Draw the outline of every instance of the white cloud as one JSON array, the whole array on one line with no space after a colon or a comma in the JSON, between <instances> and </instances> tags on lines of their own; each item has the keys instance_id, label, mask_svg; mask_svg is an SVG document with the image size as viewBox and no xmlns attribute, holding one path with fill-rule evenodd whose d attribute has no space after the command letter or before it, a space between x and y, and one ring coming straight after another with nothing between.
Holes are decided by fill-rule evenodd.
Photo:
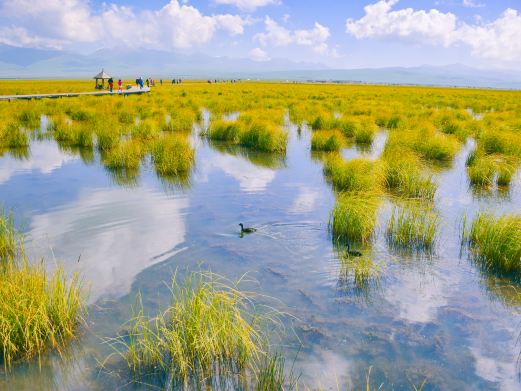
<instances>
[{"instance_id":1,"label":"white cloud","mask_svg":"<svg viewBox=\"0 0 521 391\"><path fill-rule=\"evenodd\" d=\"M257 8L273 4L279 4L279 0L215 0L215 3L219 4L228 5L232 5L237 7L242 10L248 11L252 11Z\"/></svg>"},{"instance_id":2,"label":"white cloud","mask_svg":"<svg viewBox=\"0 0 521 391\"><path fill-rule=\"evenodd\" d=\"M207 178L210 173L216 170L224 172L225 174L234 178L238 181L241 191L252 193L263 192L276 177L277 170L256 166L243 158L230 155L217 155L203 162L201 169L199 173L202 178Z\"/></svg>"},{"instance_id":3,"label":"white cloud","mask_svg":"<svg viewBox=\"0 0 521 391\"><path fill-rule=\"evenodd\" d=\"M452 41L452 33L456 26L456 16L451 13L442 13L434 9L427 12L423 10L415 11L411 8L404 9L395 11L391 11L392 6L396 4L399 0L381 0L376 3L368 5L364 7L365 15L360 19L356 21L349 19L347 22L347 31L357 38L380 37L393 37L408 38L436 43L440 42L447 47Z\"/></svg>"},{"instance_id":4,"label":"white cloud","mask_svg":"<svg viewBox=\"0 0 521 391\"><path fill-rule=\"evenodd\" d=\"M79 271L82 277L91 284L89 299L93 302L103 295L120 296L128 293L136 275L143 270L173 255L172 250L184 241L186 232L184 211L189 205L187 198L167 197L148 188L136 188L131 191L121 188L113 188L80 194L78 199L58 209L33 216L30 227L28 250L32 254L39 256L50 252L47 264L52 266L51 256L62 262L67 272ZM81 254L80 263L76 261Z\"/></svg>"},{"instance_id":5,"label":"white cloud","mask_svg":"<svg viewBox=\"0 0 521 391\"><path fill-rule=\"evenodd\" d=\"M358 39L367 38L382 38L401 39L422 44L441 45L445 47L464 44L472 48L472 54L478 57L490 59L500 63L521 63L521 17L516 10L508 9L497 19L489 23L478 23L472 25L459 21L453 13L443 13L435 9L427 11L408 8L397 10L392 10L393 6L397 4L399 0L381 0L365 7L365 15L357 20L348 19L346 23L346 31Z\"/></svg>"},{"instance_id":6,"label":"white cloud","mask_svg":"<svg viewBox=\"0 0 521 391\"><path fill-rule=\"evenodd\" d=\"M328 28L323 26L317 22L315 22L314 28L309 30L296 30L294 34L295 38L295 42L300 45L313 46L321 44L325 42L330 37L330 33Z\"/></svg>"},{"instance_id":7,"label":"white cloud","mask_svg":"<svg viewBox=\"0 0 521 391\"><path fill-rule=\"evenodd\" d=\"M484 7L484 4L478 3L477 3L473 0L463 0L462 5L467 8L479 8Z\"/></svg>"},{"instance_id":8,"label":"white cloud","mask_svg":"<svg viewBox=\"0 0 521 391\"><path fill-rule=\"evenodd\" d=\"M327 41L330 36L329 28L325 27L316 21L313 28L307 30L303 29L292 31L282 26L268 16L265 17L265 31L254 36L254 40L258 41L263 46L273 45L276 46L287 46L291 44L295 44L301 46L308 46L313 48L317 53L324 54L331 54L331 51L327 43Z\"/></svg>"},{"instance_id":9,"label":"white cloud","mask_svg":"<svg viewBox=\"0 0 521 391\"><path fill-rule=\"evenodd\" d=\"M515 10L511 9L507 9L500 17L491 23L478 25L470 25L464 24L454 33L455 39L471 47L474 55L479 57L506 62L521 62L521 15Z\"/></svg>"},{"instance_id":10,"label":"white cloud","mask_svg":"<svg viewBox=\"0 0 521 391\"><path fill-rule=\"evenodd\" d=\"M65 43L63 40L49 39L36 36L29 33L26 28L18 27L4 27L0 29L0 43L17 47L32 47L50 49L62 49Z\"/></svg>"},{"instance_id":11,"label":"white cloud","mask_svg":"<svg viewBox=\"0 0 521 391\"><path fill-rule=\"evenodd\" d=\"M187 48L209 42L219 29L231 35L243 34L245 25L250 22L237 15L223 14L208 16L203 14L195 7L172 0L159 10L145 10L136 12L133 8L111 4L103 6L102 12L95 12L88 0L52 0L44 2L35 2L31 0L6 0L0 7L0 13L8 16L13 27L0 29L0 42L6 43L15 41L17 37L23 38L29 47L62 47L79 43L120 44L158 48Z\"/></svg>"},{"instance_id":12,"label":"white cloud","mask_svg":"<svg viewBox=\"0 0 521 391\"><path fill-rule=\"evenodd\" d=\"M277 46L285 46L291 44L294 40L291 31L280 25L274 20L268 16L266 16L265 21L265 32L256 34L254 37L254 39L259 41L263 46L270 44Z\"/></svg>"},{"instance_id":13,"label":"white cloud","mask_svg":"<svg viewBox=\"0 0 521 391\"><path fill-rule=\"evenodd\" d=\"M48 174L70 161L77 159L74 155L60 150L55 142L45 142L43 143L36 143L31 146L30 152L31 158L27 160L23 160L4 157L0 160L0 184L7 182L12 176L27 172L38 171L42 174Z\"/></svg>"},{"instance_id":14,"label":"white cloud","mask_svg":"<svg viewBox=\"0 0 521 391\"><path fill-rule=\"evenodd\" d=\"M254 61L261 62L268 61L271 59L270 58L266 52L260 48L256 48L252 49L249 53L249 57Z\"/></svg>"},{"instance_id":15,"label":"white cloud","mask_svg":"<svg viewBox=\"0 0 521 391\"><path fill-rule=\"evenodd\" d=\"M78 42L95 42L101 35L101 24L99 18L94 18L88 2L84 0L53 0L43 1L23 0L6 0L2 2L1 11L2 15L8 15L11 22L22 22L24 26L16 26L30 28L31 32L39 36L51 39L55 39L72 40Z\"/></svg>"},{"instance_id":16,"label":"white cloud","mask_svg":"<svg viewBox=\"0 0 521 391\"><path fill-rule=\"evenodd\" d=\"M315 210L317 203L321 198L322 194L320 190L306 187L304 187L299 190L299 194L298 194L289 210L290 213L302 214L309 213Z\"/></svg>"}]
</instances>

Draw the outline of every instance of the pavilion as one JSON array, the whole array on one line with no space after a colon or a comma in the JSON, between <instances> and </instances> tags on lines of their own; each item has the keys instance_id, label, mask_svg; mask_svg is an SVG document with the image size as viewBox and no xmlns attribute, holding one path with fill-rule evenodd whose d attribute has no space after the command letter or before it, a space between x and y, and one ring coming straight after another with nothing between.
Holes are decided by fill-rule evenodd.
<instances>
[{"instance_id":1,"label":"pavilion","mask_svg":"<svg viewBox=\"0 0 521 391\"><path fill-rule=\"evenodd\" d=\"M97 74L94 78L96 82L95 88L98 89L103 89L105 88L104 84L105 80L107 80L111 78L104 70L103 68L100 73Z\"/></svg>"}]
</instances>

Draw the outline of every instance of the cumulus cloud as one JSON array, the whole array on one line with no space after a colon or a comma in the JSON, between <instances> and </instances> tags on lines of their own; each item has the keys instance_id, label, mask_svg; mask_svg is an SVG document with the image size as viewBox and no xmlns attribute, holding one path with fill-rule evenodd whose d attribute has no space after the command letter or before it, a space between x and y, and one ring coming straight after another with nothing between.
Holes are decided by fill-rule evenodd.
<instances>
[{"instance_id":1,"label":"cumulus cloud","mask_svg":"<svg viewBox=\"0 0 521 391\"><path fill-rule=\"evenodd\" d=\"M471 47L474 55L479 57L506 62L521 62L521 16L518 11L511 9L507 9L500 17L493 22L479 25L470 25L464 24L454 33L456 42L457 40Z\"/></svg>"},{"instance_id":2,"label":"cumulus cloud","mask_svg":"<svg viewBox=\"0 0 521 391\"><path fill-rule=\"evenodd\" d=\"M364 7L365 15L358 20L348 19L346 23L346 29L348 33L359 39L368 38L388 38L401 39L423 44L441 45L447 47L461 44L470 46L473 55L502 62L521 62L521 17L516 10L508 9L497 19L489 23L478 23L472 25L462 22L452 13L444 13L434 9L428 11L409 8L392 10L399 0L382 0ZM476 4L471 1L466 4Z\"/></svg>"},{"instance_id":3,"label":"cumulus cloud","mask_svg":"<svg viewBox=\"0 0 521 391\"><path fill-rule=\"evenodd\" d=\"M437 10L423 11L425 10L416 11L410 8L395 11L391 11L392 8L399 0L381 0L376 3L368 5L364 7L365 15L360 19L355 21L350 19L347 22L347 31L357 38L378 37L395 37L420 39L435 43L440 42L446 46L450 44L452 39L452 33L456 26L456 16L451 13L442 13Z\"/></svg>"},{"instance_id":4,"label":"cumulus cloud","mask_svg":"<svg viewBox=\"0 0 521 391\"><path fill-rule=\"evenodd\" d=\"M330 36L329 28L326 27L315 21L314 27L311 29L290 30L279 24L267 15L264 22L265 24L265 31L254 36L254 40L258 41L263 46L273 45L276 46L285 46L293 44L312 47L317 53L324 54L329 54L331 51L327 43Z\"/></svg>"},{"instance_id":5,"label":"cumulus cloud","mask_svg":"<svg viewBox=\"0 0 521 391\"><path fill-rule=\"evenodd\" d=\"M249 52L249 54L250 58L254 61L260 62L269 61L270 59L266 51L258 47L253 49Z\"/></svg>"},{"instance_id":6,"label":"cumulus cloud","mask_svg":"<svg viewBox=\"0 0 521 391\"><path fill-rule=\"evenodd\" d=\"M277 46L285 46L293 43L294 39L291 31L280 25L274 20L268 16L266 16L265 21L265 32L256 34L254 37L254 39L259 41L263 46L270 44Z\"/></svg>"},{"instance_id":7,"label":"cumulus cloud","mask_svg":"<svg viewBox=\"0 0 521 391\"><path fill-rule=\"evenodd\" d=\"M0 12L4 15L8 15L11 26L0 30L0 42L9 43L17 40L33 47L62 47L79 43L106 43L145 46L156 48L187 48L209 42L219 29L231 35L243 34L247 20L237 15L226 14L204 15L195 7L172 0L161 9L136 11L132 8L113 4L104 4L102 12L94 12L89 0L51 0L44 2L35 2L31 0L5 0L0 7Z\"/></svg>"},{"instance_id":8,"label":"cumulus cloud","mask_svg":"<svg viewBox=\"0 0 521 391\"><path fill-rule=\"evenodd\" d=\"M0 29L0 44L4 44L17 47L33 47L49 49L56 49L61 50L65 44L65 41L61 40L44 38L36 36L27 31L27 29L20 27L4 27Z\"/></svg>"},{"instance_id":9,"label":"cumulus cloud","mask_svg":"<svg viewBox=\"0 0 521 391\"><path fill-rule=\"evenodd\" d=\"M232 5L237 7L242 10L248 11L252 11L257 8L273 4L277 4L280 2L277 0L215 0L216 4Z\"/></svg>"}]
</instances>

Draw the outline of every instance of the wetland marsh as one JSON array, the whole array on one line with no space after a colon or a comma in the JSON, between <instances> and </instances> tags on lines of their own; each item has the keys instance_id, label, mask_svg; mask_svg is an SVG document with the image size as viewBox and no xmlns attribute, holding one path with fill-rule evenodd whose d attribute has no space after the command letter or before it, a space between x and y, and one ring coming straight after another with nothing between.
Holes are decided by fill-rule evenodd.
<instances>
[{"instance_id":1,"label":"wetland marsh","mask_svg":"<svg viewBox=\"0 0 521 391\"><path fill-rule=\"evenodd\" d=\"M7 220L1 230L0 260L13 259L13 229L23 234L24 260L51 273L58 273L74 287L81 285L83 302L66 346L45 343L39 353L7 362L4 344L0 389L82 390L183 388L246 389L308 389L361 389L410 390L423 384L423 390L520 390L519 367L521 320L521 93L516 91L377 86L259 83L186 84L156 87L147 95L86 97L51 100L0 102L0 200ZM57 91L64 82L6 82L0 91L7 93ZM254 234L242 236L238 224L258 229Z\"/></svg>"}]
</instances>

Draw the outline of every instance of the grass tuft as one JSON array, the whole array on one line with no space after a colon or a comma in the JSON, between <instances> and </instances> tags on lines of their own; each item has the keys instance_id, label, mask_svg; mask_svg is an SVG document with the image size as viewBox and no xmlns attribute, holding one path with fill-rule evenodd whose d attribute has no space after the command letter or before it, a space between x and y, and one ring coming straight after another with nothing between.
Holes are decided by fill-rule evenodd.
<instances>
[{"instance_id":1,"label":"grass tuft","mask_svg":"<svg viewBox=\"0 0 521 391\"><path fill-rule=\"evenodd\" d=\"M159 175L174 176L185 175L189 173L193 165L195 154L193 149L185 138L174 135L168 135L157 140L152 147L152 158L155 169Z\"/></svg>"},{"instance_id":2,"label":"grass tuft","mask_svg":"<svg viewBox=\"0 0 521 391\"><path fill-rule=\"evenodd\" d=\"M436 238L436 234L439 223L439 218L438 214L427 207L414 203L408 203L401 207L394 207L387 228L387 239L392 246L398 248L408 248L418 250L430 250L434 246Z\"/></svg>"},{"instance_id":3,"label":"grass tuft","mask_svg":"<svg viewBox=\"0 0 521 391\"><path fill-rule=\"evenodd\" d=\"M1 244L0 255L0 322L0 349L2 361L7 370L15 362L28 360L41 353L48 348L53 348L61 353L67 341L75 336L78 326L81 321L86 310L79 280L76 274L68 282L62 268L58 267L49 277L45 270L45 266L40 262L32 264L25 258L21 236L13 227L11 217L0 216L0 225Z\"/></svg>"},{"instance_id":4,"label":"grass tuft","mask_svg":"<svg viewBox=\"0 0 521 391\"><path fill-rule=\"evenodd\" d=\"M377 224L377 214L381 201L377 195L354 193L343 193L339 194L334 208L330 215L329 226L334 242L365 242L369 241L373 234Z\"/></svg>"},{"instance_id":5,"label":"grass tuft","mask_svg":"<svg viewBox=\"0 0 521 391\"><path fill-rule=\"evenodd\" d=\"M521 215L510 214L498 217L489 213L479 213L472 223L469 234L465 233L462 235L467 238L474 259L481 263L485 268L497 271L503 273L517 273L521 272Z\"/></svg>"},{"instance_id":6,"label":"grass tuft","mask_svg":"<svg viewBox=\"0 0 521 391\"><path fill-rule=\"evenodd\" d=\"M265 316L255 313L250 295L240 291L236 284L232 284L217 275L209 273L193 273L186 276L182 284L178 283L174 274L171 286L172 303L167 310L151 319L145 317L140 296L136 306L133 310L134 315L130 323L130 330L127 337L115 340L117 350L125 359L131 372L138 378L153 376L171 385L190 387L230 379L235 379L246 371L253 371L255 364L263 355L262 347L265 341L262 332L264 326L273 320Z\"/></svg>"}]
</instances>

